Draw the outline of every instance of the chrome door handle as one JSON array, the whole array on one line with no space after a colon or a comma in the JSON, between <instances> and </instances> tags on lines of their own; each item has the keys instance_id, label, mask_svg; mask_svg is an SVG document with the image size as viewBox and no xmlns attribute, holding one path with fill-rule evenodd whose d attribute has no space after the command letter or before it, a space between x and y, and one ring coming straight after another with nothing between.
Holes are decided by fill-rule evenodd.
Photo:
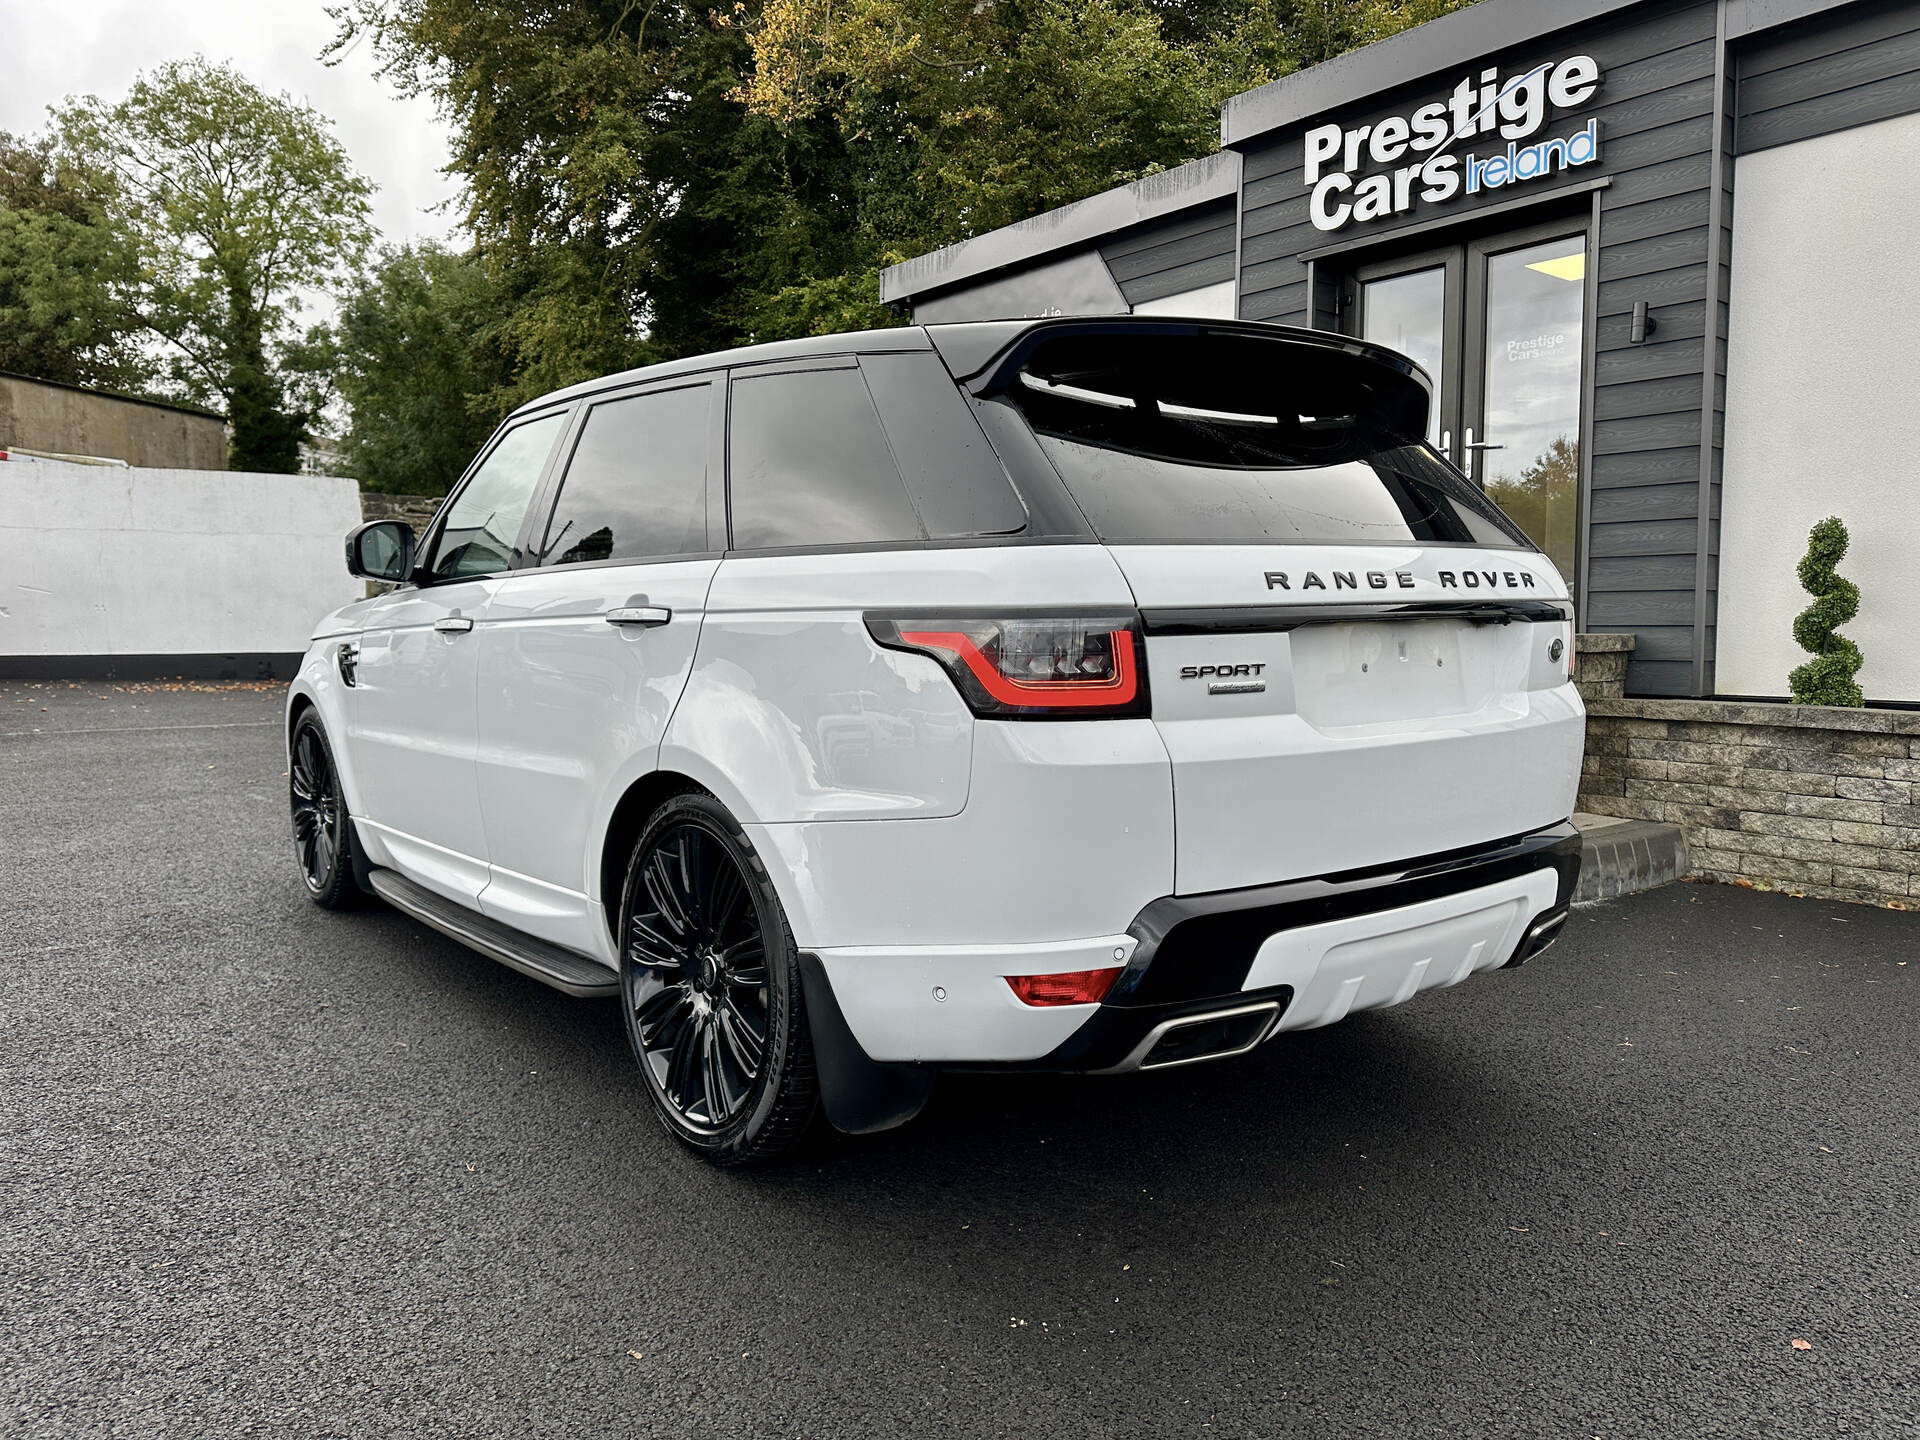
<instances>
[{"instance_id":1,"label":"chrome door handle","mask_svg":"<svg viewBox=\"0 0 1920 1440\"><path fill-rule=\"evenodd\" d=\"M458 615L451 615L434 621L433 627L435 631L443 633L464 633L472 630L473 622L471 618Z\"/></svg>"},{"instance_id":2,"label":"chrome door handle","mask_svg":"<svg viewBox=\"0 0 1920 1440\"><path fill-rule=\"evenodd\" d=\"M607 623L618 626L656 627L670 623L672 613L669 608L650 606L628 606L611 609L604 616Z\"/></svg>"}]
</instances>

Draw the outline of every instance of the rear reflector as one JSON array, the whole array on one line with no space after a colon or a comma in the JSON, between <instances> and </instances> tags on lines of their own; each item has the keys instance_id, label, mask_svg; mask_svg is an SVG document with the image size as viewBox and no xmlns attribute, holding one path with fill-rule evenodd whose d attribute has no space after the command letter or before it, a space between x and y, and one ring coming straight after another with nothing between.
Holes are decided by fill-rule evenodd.
<instances>
[{"instance_id":1,"label":"rear reflector","mask_svg":"<svg viewBox=\"0 0 1920 1440\"><path fill-rule=\"evenodd\" d=\"M1108 993L1123 968L1115 966L1093 970L1004 977L1018 998L1025 1004L1036 1007L1098 1003Z\"/></svg>"}]
</instances>

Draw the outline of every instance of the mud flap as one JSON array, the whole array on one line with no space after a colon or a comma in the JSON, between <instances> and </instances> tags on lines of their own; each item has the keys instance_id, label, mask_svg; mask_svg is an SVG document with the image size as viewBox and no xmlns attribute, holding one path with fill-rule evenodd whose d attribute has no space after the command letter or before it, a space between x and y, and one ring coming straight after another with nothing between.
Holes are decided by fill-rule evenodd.
<instances>
[{"instance_id":1,"label":"mud flap","mask_svg":"<svg viewBox=\"0 0 1920 1440\"><path fill-rule=\"evenodd\" d=\"M914 1118L926 1103L932 1087L933 1072L923 1067L875 1062L867 1056L848 1026L818 956L802 951L798 957L822 1101L828 1119L834 1128L848 1134L868 1134L895 1128Z\"/></svg>"}]
</instances>

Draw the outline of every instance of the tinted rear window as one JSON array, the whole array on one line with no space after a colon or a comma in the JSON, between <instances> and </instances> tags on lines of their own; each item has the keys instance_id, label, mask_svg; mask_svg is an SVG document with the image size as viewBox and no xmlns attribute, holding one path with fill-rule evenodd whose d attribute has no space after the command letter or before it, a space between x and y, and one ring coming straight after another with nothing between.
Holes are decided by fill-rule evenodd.
<instances>
[{"instance_id":1,"label":"tinted rear window","mask_svg":"<svg viewBox=\"0 0 1920 1440\"><path fill-rule=\"evenodd\" d=\"M846 368L802 370L734 378L730 406L729 484L733 545L746 549L920 540L926 536L894 462L860 371L850 362Z\"/></svg>"},{"instance_id":2,"label":"tinted rear window","mask_svg":"<svg viewBox=\"0 0 1920 1440\"><path fill-rule=\"evenodd\" d=\"M1425 444L1427 397L1424 385L1366 358L1283 340L1223 334L1176 335L1111 332L1044 341L1001 386L1001 400L1021 412L1099 537L1111 543L1170 542L1325 543L1461 542L1533 548L1491 503Z\"/></svg>"}]
</instances>

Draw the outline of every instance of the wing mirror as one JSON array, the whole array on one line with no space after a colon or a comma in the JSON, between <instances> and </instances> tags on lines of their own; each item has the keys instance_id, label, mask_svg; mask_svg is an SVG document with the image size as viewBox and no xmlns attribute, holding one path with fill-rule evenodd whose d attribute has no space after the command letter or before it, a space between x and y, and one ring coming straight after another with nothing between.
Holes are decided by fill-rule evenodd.
<instances>
[{"instance_id":1,"label":"wing mirror","mask_svg":"<svg viewBox=\"0 0 1920 1440\"><path fill-rule=\"evenodd\" d=\"M366 523L353 530L346 538L346 565L350 574L385 583L405 582L412 573L415 556L415 537L411 526L403 522L387 520Z\"/></svg>"}]
</instances>

